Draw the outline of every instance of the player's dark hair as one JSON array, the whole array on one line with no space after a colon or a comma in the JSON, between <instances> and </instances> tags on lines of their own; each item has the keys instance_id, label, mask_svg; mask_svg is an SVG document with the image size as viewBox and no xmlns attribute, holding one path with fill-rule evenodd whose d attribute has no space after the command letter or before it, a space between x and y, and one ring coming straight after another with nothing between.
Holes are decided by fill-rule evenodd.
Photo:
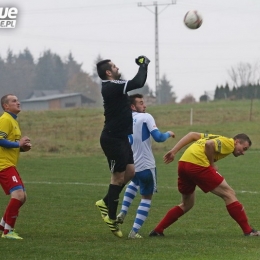
<instances>
[{"instance_id":1,"label":"player's dark hair","mask_svg":"<svg viewBox=\"0 0 260 260\"><path fill-rule=\"evenodd\" d=\"M131 95L129 96L130 104L131 106L132 104L135 105L136 104L136 100L134 99L139 98L143 98L143 95L141 94L136 93L136 94Z\"/></svg>"},{"instance_id":2,"label":"player's dark hair","mask_svg":"<svg viewBox=\"0 0 260 260\"><path fill-rule=\"evenodd\" d=\"M108 62L111 62L111 60L107 59L100 61L96 64L98 76L103 80L106 80L107 79L106 72L108 70L112 71L111 70L111 64Z\"/></svg>"},{"instance_id":3,"label":"player's dark hair","mask_svg":"<svg viewBox=\"0 0 260 260\"><path fill-rule=\"evenodd\" d=\"M11 96L15 96L12 94L6 94L8 95L4 95L1 99L1 105L3 110L5 110L3 105L7 103L8 103L8 97Z\"/></svg>"},{"instance_id":4,"label":"player's dark hair","mask_svg":"<svg viewBox=\"0 0 260 260\"><path fill-rule=\"evenodd\" d=\"M249 143L249 147L250 145L251 147L252 143L250 139L246 134L243 133L239 134L238 134L232 138L235 140L242 140L244 143L245 141Z\"/></svg>"}]
</instances>

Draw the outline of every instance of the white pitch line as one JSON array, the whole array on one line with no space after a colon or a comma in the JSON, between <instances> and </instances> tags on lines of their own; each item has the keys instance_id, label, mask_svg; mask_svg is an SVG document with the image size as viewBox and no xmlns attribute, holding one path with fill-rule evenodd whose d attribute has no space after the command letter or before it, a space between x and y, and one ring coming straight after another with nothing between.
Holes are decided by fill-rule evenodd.
<instances>
[{"instance_id":1,"label":"white pitch line","mask_svg":"<svg viewBox=\"0 0 260 260\"><path fill-rule=\"evenodd\" d=\"M39 184L56 185L75 185L92 186L108 186L108 184L95 183L91 183L75 182L51 182L45 181L41 182L33 181L24 181L25 184ZM247 191L244 190L240 191L234 191L237 193L242 193L259 194L260 192L258 191ZM171 189L177 189L177 187L163 186L159 186L159 190L160 188ZM196 189L199 191L200 191L200 189Z\"/></svg>"},{"instance_id":2,"label":"white pitch line","mask_svg":"<svg viewBox=\"0 0 260 260\"><path fill-rule=\"evenodd\" d=\"M237 191L240 193L245 193L258 194L260 192L254 191Z\"/></svg>"},{"instance_id":3,"label":"white pitch line","mask_svg":"<svg viewBox=\"0 0 260 260\"><path fill-rule=\"evenodd\" d=\"M58 185L78 185L95 186L108 186L108 184L104 184L90 183L74 182L51 182L45 181L41 182L31 181L33 182L29 181L22 181L26 184L41 184Z\"/></svg>"}]
</instances>

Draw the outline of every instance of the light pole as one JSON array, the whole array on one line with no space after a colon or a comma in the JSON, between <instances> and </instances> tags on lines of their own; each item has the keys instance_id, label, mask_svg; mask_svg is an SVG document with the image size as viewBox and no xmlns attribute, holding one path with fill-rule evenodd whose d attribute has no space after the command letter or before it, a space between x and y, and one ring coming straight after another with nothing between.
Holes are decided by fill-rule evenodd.
<instances>
[{"instance_id":1,"label":"light pole","mask_svg":"<svg viewBox=\"0 0 260 260\"><path fill-rule=\"evenodd\" d=\"M159 4L157 2L153 2L153 4L147 4L143 5L140 1L138 4L138 7L144 7L148 9L150 11L155 14L155 84L156 96L156 100L157 104L161 104L161 96L159 84L159 79L160 81L159 74L159 54L158 29L158 6L165 6L165 8L159 12L159 14L164 10L170 5L176 4L176 0L172 0L171 3ZM148 8L150 6L155 6L155 10L154 12L152 11Z\"/></svg>"}]
</instances>

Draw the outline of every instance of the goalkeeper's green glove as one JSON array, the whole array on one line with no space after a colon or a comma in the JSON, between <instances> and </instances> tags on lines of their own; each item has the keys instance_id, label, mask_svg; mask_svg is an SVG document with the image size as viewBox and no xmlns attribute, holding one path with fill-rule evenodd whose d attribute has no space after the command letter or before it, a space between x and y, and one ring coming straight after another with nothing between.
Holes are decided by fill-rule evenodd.
<instances>
[{"instance_id":1,"label":"goalkeeper's green glove","mask_svg":"<svg viewBox=\"0 0 260 260\"><path fill-rule=\"evenodd\" d=\"M139 57L135 59L136 64L140 66L149 66L147 65L151 62L150 61L146 56L142 55L143 56L139 56Z\"/></svg>"}]
</instances>

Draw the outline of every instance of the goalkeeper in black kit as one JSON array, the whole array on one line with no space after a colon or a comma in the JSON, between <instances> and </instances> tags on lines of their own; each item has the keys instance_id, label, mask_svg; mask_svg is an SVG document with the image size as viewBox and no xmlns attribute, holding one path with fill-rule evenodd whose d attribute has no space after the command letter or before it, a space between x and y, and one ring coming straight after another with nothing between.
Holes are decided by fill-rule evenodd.
<instances>
[{"instance_id":1,"label":"goalkeeper in black kit","mask_svg":"<svg viewBox=\"0 0 260 260\"><path fill-rule=\"evenodd\" d=\"M114 235L121 238L123 235L116 221L118 203L119 201L119 195L126 184L133 178L135 173L132 149L128 139L128 135L132 134L133 122L129 99L127 92L136 89L142 88L146 82L148 66L151 61L145 56L139 56L135 60L139 68L137 73L133 79L129 80L124 80L120 79L121 75L119 72L119 68L109 59L103 60L97 63L97 72L102 81L102 87L101 91L103 98L104 113L105 119L104 126L100 138L100 143L107 160L111 174L111 178L108 191L104 198L96 202L96 206L97 206L105 223L107 224Z\"/></svg>"}]
</instances>

